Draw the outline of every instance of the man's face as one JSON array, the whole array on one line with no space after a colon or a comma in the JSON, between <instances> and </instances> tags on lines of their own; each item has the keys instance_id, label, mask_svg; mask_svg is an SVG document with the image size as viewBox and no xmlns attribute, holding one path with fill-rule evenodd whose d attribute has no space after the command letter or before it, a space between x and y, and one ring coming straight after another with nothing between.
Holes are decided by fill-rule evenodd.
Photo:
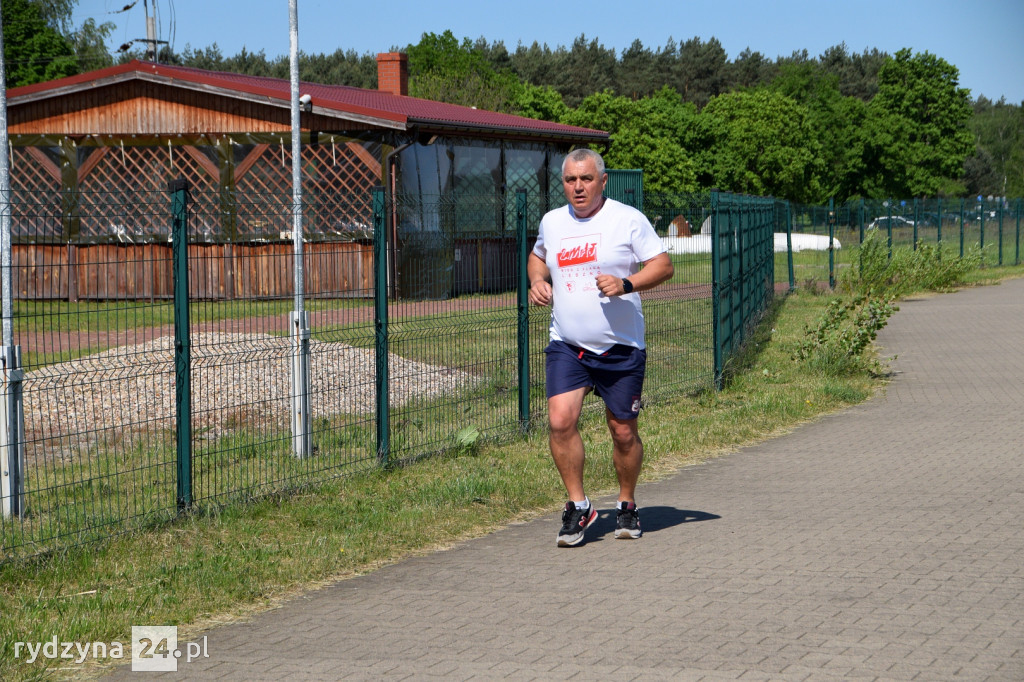
<instances>
[{"instance_id":1,"label":"man's face","mask_svg":"<svg viewBox=\"0 0 1024 682\"><path fill-rule=\"evenodd\" d=\"M563 188L565 195L577 218L588 218L598 211L602 203L602 196L607 180L607 174L598 175L596 165L591 158L581 162L567 161L563 175Z\"/></svg>"}]
</instances>

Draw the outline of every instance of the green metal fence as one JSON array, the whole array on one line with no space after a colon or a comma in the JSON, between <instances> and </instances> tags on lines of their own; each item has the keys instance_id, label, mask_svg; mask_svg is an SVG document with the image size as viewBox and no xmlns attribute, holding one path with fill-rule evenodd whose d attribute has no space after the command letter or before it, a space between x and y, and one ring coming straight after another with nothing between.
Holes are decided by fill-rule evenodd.
<instances>
[{"instance_id":1,"label":"green metal fence","mask_svg":"<svg viewBox=\"0 0 1024 682\"><path fill-rule=\"evenodd\" d=\"M1 561L28 556L171 520L183 510L217 506L446 451L471 430L492 441L511 439L546 420L543 371L550 310L527 305L525 264L541 215L558 204L558 198L517 192L506 197L407 197L375 192L303 208L310 223L302 265L308 336L296 327L291 204L280 196L232 198L230 240L217 231L224 222L224 197L173 184L161 198L112 193L81 196L73 203L12 204L13 349L5 349L5 382L16 381L24 397L21 441L3 446L24 464L14 512L0 516ZM643 295L649 345L646 402L715 388L733 354L772 300L775 276L771 237L780 224L780 202L714 193L699 195L645 195L643 209L667 240L676 270L673 280ZM60 225L71 219L111 227L112 233L62 242ZM306 384L294 383L296 359L305 353L309 376ZM684 222L691 237L669 237ZM297 438L312 444L308 452L296 447Z\"/></svg>"},{"instance_id":2,"label":"green metal fence","mask_svg":"<svg viewBox=\"0 0 1024 682\"><path fill-rule=\"evenodd\" d=\"M668 396L709 389L714 386L715 366L713 319L712 251L710 235L711 197L710 193L694 194L653 193L643 195L643 212L662 237L675 268L674 277L669 281L642 296L648 343L648 362L644 393L648 402ZM674 236L680 233L672 224L696 226L687 230L691 236ZM708 227L703 235L698 231L706 220Z\"/></svg>"},{"instance_id":3,"label":"green metal fence","mask_svg":"<svg viewBox=\"0 0 1024 682\"><path fill-rule=\"evenodd\" d=\"M730 195L712 192L712 223L713 245L712 276L714 284L714 322L716 382L720 388L727 358L741 348L755 325L768 309L774 294L774 235L777 224L776 203L773 199Z\"/></svg>"},{"instance_id":4,"label":"green metal fence","mask_svg":"<svg viewBox=\"0 0 1024 682\"><path fill-rule=\"evenodd\" d=\"M795 235L834 236L836 249L795 251L795 283L812 287L814 283L835 282L836 276L855 262L858 247L872 229L885 238L890 249L913 248L922 243L930 244L953 256L962 256L971 251L979 251L981 267L1021 264L1021 223L1024 218L1023 200L912 199L908 200L855 201L833 207L792 205L792 228Z\"/></svg>"}]
</instances>

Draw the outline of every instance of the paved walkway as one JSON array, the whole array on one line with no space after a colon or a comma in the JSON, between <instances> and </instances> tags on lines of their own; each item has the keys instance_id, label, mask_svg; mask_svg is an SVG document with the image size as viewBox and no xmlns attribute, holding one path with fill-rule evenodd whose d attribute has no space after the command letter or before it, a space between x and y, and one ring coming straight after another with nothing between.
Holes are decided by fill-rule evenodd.
<instances>
[{"instance_id":1,"label":"paved walkway","mask_svg":"<svg viewBox=\"0 0 1024 682\"><path fill-rule=\"evenodd\" d=\"M644 538L635 542L613 540L613 517L605 510L581 549L556 549L557 514L324 588L247 622L219 628L207 633L208 658L178 665L180 678L229 680L312 679L769 680L1024 680L1024 296L1024 279L903 304L878 339L886 354L898 353L894 383L868 402L798 429L794 433L682 471L669 480L640 486ZM124 668L116 676L136 677Z\"/></svg>"}]
</instances>

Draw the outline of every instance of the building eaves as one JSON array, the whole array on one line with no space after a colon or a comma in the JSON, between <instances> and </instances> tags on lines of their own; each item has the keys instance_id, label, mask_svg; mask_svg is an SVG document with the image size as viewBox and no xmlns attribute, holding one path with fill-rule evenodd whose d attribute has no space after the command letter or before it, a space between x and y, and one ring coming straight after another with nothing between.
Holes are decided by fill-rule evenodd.
<instances>
[{"instance_id":1,"label":"building eaves","mask_svg":"<svg viewBox=\"0 0 1024 682\"><path fill-rule=\"evenodd\" d=\"M462 106L348 86L328 85L304 82L299 85L302 93L311 95L313 114L392 130L429 129L442 132L513 136L541 140L606 144L610 138L606 132ZM282 108L291 108L291 89L289 81L269 77L209 71L188 67L165 65L136 61L54 81L15 88L8 93L10 106L66 95L92 88L139 80Z\"/></svg>"}]
</instances>

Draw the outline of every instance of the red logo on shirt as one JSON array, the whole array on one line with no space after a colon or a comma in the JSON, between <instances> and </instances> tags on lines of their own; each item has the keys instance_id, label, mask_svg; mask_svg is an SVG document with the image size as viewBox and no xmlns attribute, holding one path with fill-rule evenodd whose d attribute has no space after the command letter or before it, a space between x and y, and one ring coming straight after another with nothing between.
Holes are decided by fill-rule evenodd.
<instances>
[{"instance_id":1,"label":"red logo on shirt","mask_svg":"<svg viewBox=\"0 0 1024 682\"><path fill-rule=\"evenodd\" d=\"M566 267L596 261L598 243L594 236L567 240L563 240L562 247L557 254L558 267ZM587 241L590 239L595 239L595 241Z\"/></svg>"}]
</instances>

